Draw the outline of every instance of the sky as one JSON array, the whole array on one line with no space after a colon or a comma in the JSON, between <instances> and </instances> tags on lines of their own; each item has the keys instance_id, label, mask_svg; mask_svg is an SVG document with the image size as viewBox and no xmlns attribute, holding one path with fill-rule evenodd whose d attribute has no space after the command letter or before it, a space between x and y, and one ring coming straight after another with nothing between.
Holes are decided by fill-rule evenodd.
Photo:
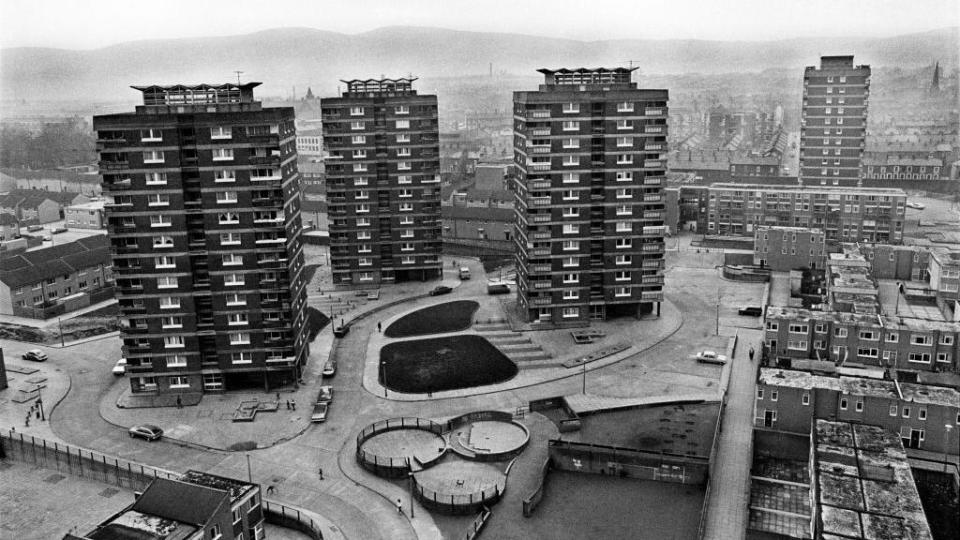
<instances>
[{"instance_id":1,"label":"sky","mask_svg":"<svg viewBox=\"0 0 960 540\"><path fill-rule=\"evenodd\" d=\"M0 0L0 47L36 46L75 49L92 49L133 40L238 35L273 28L294 26L354 34L386 26L429 26L470 31L517 33L585 40L640 38L762 41L798 37L885 37L960 25L960 0L519 0L164 0L156 3L127 0Z\"/></svg>"}]
</instances>

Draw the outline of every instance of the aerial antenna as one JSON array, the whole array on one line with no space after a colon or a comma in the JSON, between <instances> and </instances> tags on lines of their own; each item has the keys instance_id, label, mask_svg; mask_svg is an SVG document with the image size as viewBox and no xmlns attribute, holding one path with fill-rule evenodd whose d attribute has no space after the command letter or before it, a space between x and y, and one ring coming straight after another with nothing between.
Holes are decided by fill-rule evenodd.
<instances>
[{"instance_id":1,"label":"aerial antenna","mask_svg":"<svg viewBox=\"0 0 960 540\"><path fill-rule=\"evenodd\" d=\"M622 62L624 63L628 63L629 68L632 69L633 69L634 65L634 62L637 62L638 64L642 61L640 60L626 60Z\"/></svg>"},{"instance_id":2,"label":"aerial antenna","mask_svg":"<svg viewBox=\"0 0 960 540\"><path fill-rule=\"evenodd\" d=\"M235 70L234 73L236 74L237 78L237 82L238 86L241 84L240 75L244 73L243 71Z\"/></svg>"}]
</instances>

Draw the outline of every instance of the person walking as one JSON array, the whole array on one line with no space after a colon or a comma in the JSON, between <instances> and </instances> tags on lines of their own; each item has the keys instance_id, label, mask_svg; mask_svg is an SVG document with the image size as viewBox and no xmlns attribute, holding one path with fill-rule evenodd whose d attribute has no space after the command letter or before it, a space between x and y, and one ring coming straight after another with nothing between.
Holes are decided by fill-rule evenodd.
<instances>
[{"instance_id":1,"label":"person walking","mask_svg":"<svg viewBox=\"0 0 960 540\"><path fill-rule=\"evenodd\" d=\"M398 498L396 504L397 510L399 514L403 514L403 510L402 503L401 499Z\"/></svg>"},{"instance_id":2,"label":"person walking","mask_svg":"<svg viewBox=\"0 0 960 540\"><path fill-rule=\"evenodd\" d=\"M755 351L753 347L751 347L749 351L749 358L752 363L753 360L755 355Z\"/></svg>"},{"instance_id":3,"label":"person walking","mask_svg":"<svg viewBox=\"0 0 960 540\"><path fill-rule=\"evenodd\" d=\"M178 409L181 409L182 407L182 400L180 395L178 395L176 399L176 405Z\"/></svg>"},{"instance_id":4,"label":"person walking","mask_svg":"<svg viewBox=\"0 0 960 540\"><path fill-rule=\"evenodd\" d=\"M289 410L291 409L291 405L290 400L286 400L286 409Z\"/></svg>"},{"instance_id":5,"label":"person walking","mask_svg":"<svg viewBox=\"0 0 960 540\"><path fill-rule=\"evenodd\" d=\"M295 411L296 409L296 405L295 400L291 399L290 401L290 405L291 409Z\"/></svg>"},{"instance_id":6,"label":"person walking","mask_svg":"<svg viewBox=\"0 0 960 540\"><path fill-rule=\"evenodd\" d=\"M382 324L383 323L379 322L377 324L377 331L380 332L382 331Z\"/></svg>"},{"instance_id":7,"label":"person walking","mask_svg":"<svg viewBox=\"0 0 960 540\"><path fill-rule=\"evenodd\" d=\"M324 476L322 467L321 466L318 470L320 480L324 480Z\"/></svg>"}]
</instances>

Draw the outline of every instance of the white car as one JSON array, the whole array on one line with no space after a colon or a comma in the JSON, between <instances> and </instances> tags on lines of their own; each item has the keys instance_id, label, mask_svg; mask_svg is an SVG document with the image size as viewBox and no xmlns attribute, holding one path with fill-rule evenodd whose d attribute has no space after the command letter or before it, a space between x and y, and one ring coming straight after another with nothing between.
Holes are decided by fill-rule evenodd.
<instances>
[{"instance_id":1,"label":"white car","mask_svg":"<svg viewBox=\"0 0 960 540\"><path fill-rule=\"evenodd\" d=\"M121 376L125 375L126 368L127 362L125 358L120 358L112 369L112 373L116 376Z\"/></svg>"},{"instance_id":2,"label":"white car","mask_svg":"<svg viewBox=\"0 0 960 540\"><path fill-rule=\"evenodd\" d=\"M727 356L718 354L714 351L709 350L705 350L697 353L696 358L698 362L706 363L724 365L727 361Z\"/></svg>"},{"instance_id":3,"label":"white car","mask_svg":"<svg viewBox=\"0 0 960 540\"><path fill-rule=\"evenodd\" d=\"M910 208L920 210L925 209L925 205L921 203L915 202L908 202L907 201L906 206Z\"/></svg>"}]
</instances>

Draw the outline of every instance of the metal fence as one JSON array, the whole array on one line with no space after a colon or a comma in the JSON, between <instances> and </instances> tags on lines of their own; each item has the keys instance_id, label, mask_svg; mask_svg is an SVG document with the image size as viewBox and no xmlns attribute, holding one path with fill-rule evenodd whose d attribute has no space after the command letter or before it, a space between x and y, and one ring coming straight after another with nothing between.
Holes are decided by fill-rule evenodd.
<instances>
[{"instance_id":1,"label":"metal fence","mask_svg":"<svg viewBox=\"0 0 960 540\"><path fill-rule=\"evenodd\" d=\"M484 507L488 507L498 502L505 490L505 484L499 482L494 486L475 492L464 494L442 494L418 484L415 477L414 495L425 507L448 514L466 514L478 512Z\"/></svg>"},{"instance_id":2,"label":"metal fence","mask_svg":"<svg viewBox=\"0 0 960 540\"><path fill-rule=\"evenodd\" d=\"M413 417L402 417L378 421L364 428L357 436L356 458L361 466L377 475L382 477L393 478L405 477L411 470L410 457L384 457L363 449L363 443L378 434L399 429L415 429L432 432L440 437L444 431L444 425L424 419Z\"/></svg>"},{"instance_id":3,"label":"metal fence","mask_svg":"<svg viewBox=\"0 0 960 540\"><path fill-rule=\"evenodd\" d=\"M314 521L311 517L306 515L298 509L289 507L275 502L270 502L263 500L264 513L266 522L275 525L296 530L303 533L308 536L313 540L323 540L323 536L320 524Z\"/></svg>"},{"instance_id":4,"label":"metal fence","mask_svg":"<svg viewBox=\"0 0 960 540\"><path fill-rule=\"evenodd\" d=\"M465 537L466 540L473 540L479 535L492 513L490 509L486 507L484 507L471 523L468 527L468 530Z\"/></svg>"},{"instance_id":5,"label":"metal fence","mask_svg":"<svg viewBox=\"0 0 960 540\"><path fill-rule=\"evenodd\" d=\"M539 478L535 490L529 495L523 499L522 503L523 515L526 517L530 517L543 498L545 493L547 481L551 465L550 456L547 456L540 468Z\"/></svg>"},{"instance_id":6,"label":"metal fence","mask_svg":"<svg viewBox=\"0 0 960 540\"><path fill-rule=\"evenodd\" d=\"M133 490L143 490L156 478L178 479L180 475L174 472L134 463L76 447L10 431L0 431L0 455L6 458L65 473L95 480Z\"/></svg>"}]
</instances>

